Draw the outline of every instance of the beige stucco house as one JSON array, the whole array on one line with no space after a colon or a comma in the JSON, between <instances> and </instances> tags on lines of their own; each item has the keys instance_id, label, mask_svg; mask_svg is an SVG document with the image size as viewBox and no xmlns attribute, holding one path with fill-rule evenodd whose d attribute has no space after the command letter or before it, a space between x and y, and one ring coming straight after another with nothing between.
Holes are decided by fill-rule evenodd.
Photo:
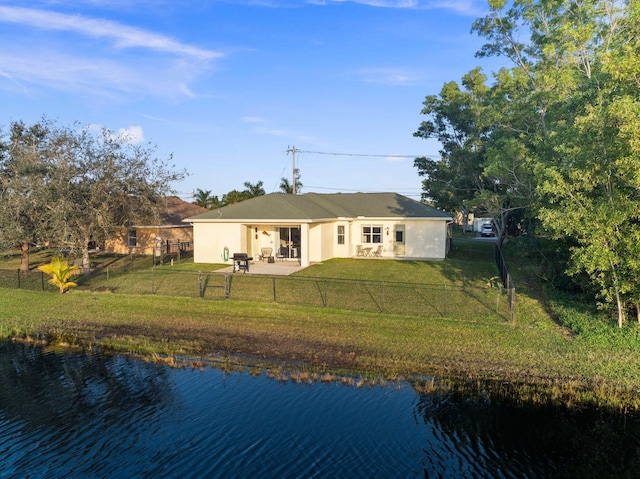
<instances>
[{"instance_id":1,"label":"beige stucco house","mask_svg":"<svg viewBox=\"0 0 640 479\"><path fill-rule=\"evenodd\" d=\"M274 261L297 261L303 266L330 259L362 256L404 259L445 259L449 249L451 216L427 205L395 193L348 193L326 194L310 193L299 195L273 193L183 219L193 226L194 242L194 263L220 263L231 262L234 253L245 253L257 259L262 255L272 256Z\"/></svg>"},{"instance_id":2,"label":"beige stucco house","mask_svg":"<svg viewBox=\"0 0 640 479\"><path fill-rule=\"evenodd\" d=\"M186 217L203 213L210 210L182 200L176 197L168 197L163 199L164 203L160 215L160 220L157 225L134 225L127 228L123 228L116 232L112 237L105 241L105 251L124 254L161 254L189 251L193 250L193 229L190 224L186 224L181 220Z\"/></svg>"}]
</instances>

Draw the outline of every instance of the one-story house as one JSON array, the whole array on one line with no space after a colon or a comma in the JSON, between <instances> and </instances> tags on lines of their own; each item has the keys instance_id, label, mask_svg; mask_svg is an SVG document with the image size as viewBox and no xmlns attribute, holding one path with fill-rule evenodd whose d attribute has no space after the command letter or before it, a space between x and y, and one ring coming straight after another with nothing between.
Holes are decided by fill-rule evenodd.
<instances>
[{"instance_id":1,"label":"one-story house","mask_svg":"<svg viewBox=\"0 0 640 479\"><path fill-rule=\"evenodd\" d=\"M159 224L155 225L134 225L127 228L123 228L118 231L110 238L105 241L104 251L125 254L160 254L189 251L193 251L193 229L190 224L186 224L181 220L186 217L201 214L210 210L175 197L165 197L163 201Z\"/></svg>"},{"instance_id":2,"label":"one-story house","mask_svg":"<svg viewBox=\"0 0 640 479\"><path fill-rule=\"evenodd\" d=\"M325 194L311 193L296 195L281 193L273 193L252 198L241 202L184 219L188 223L193 225L194 243L194 261L198 263L222 263L231 261L234 253L245 253L252 257L270 256L277 260L298 261L303 266L330 259L363 256L404 259L444 259L449 252L451 216L425 204L395 193L347 193Z\"/></svg>"}]
</instances>

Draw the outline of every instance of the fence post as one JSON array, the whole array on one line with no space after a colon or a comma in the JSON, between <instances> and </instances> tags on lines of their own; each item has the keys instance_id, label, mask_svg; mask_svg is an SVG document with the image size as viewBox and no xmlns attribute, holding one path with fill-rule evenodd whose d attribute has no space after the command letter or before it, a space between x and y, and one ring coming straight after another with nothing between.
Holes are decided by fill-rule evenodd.
<instances>
[{"instance_id":1,"label":"fence post","mask_svg":"<svg viewBox=\"0 0 640 479\"><path fill-rule=\"evenodd\" d=\"M229 299L230 295L230 278L229 273L225 273L225 293L224 295L225 299Z\"/></svg>"},{"instance_id":2,"label":"fence post","mask_svg":"<svg viewBox=\"0 0 640 479\"><path fill-rule=\"evenodd\" d=\"M501 250L496 243L494 250L494 255L496 264L500 270L500 274L504 289L507 291L507 299L511 320L511 321L515 321L515 286L508 270Z\"/></svg>"},{"instance_id":3,"label":"fence post","mask_svg":"<svg viewBox=\"0 0 640 479\"><path fill-rule=\"evenodd\" d=\"M326 279L325 278L324 285L324 306L327 307L328 307L328 283Z\"/></svg>"},{"instance_id":4,"label":"fence post","mask_svg":"<svg viewBox=\"0 0 640 479\"><path fill-rule=\"evenodd\" d=\"M273 298L273 302L277 302L277 295L276 282L276 278L274 277L272 277Z\"/></svg>"},{"instance_id":5,"label":"fence post","mask_svg":"<svg viewBox=\"0 0 640 479\"><path fill-rule=\"evenodd\" d=\"M382 289L381 308L381 312L384 313L385 309L385 283L386 282L382 281L381 289Z\"/></svg>"},{"instance_id":6,"label":"fence post","mask_svg":"<svg viewBox=\"0 0 640 479\"><path fill-rule=\"evenodd\" d=\"M18 269L17 272L18 285L18 289L22 288L21 287L21 284L20 269Z\"/></svg>"},{"instance_id":7,"label":"fence post","mask_svg":"<svg viewBox=\"0 0 640 479\"><path fill-rule=\"evenodd\" d=\"M40 271L41 277L41 283L42 291L46 290L45 289L44 278L44 272Z\"/></svg>"},{"instance_id":8,"label":"fence post","mask_svg":"<svg viewBox=\"0 0 640 479\"><path fill-rule=\"evenodd\" d=\"M509 294L510 298L509 305L510 309L511 321L514 322L515 320L515 288L511 282L511 286L512 286L509 290Z\"/></svg>"},{"instance_id":9,"label":"fence post","mask_svg":"<svg viewBox=\"0 0 640 479\"><path fill-rule=\"evenodd\" d=\"M151 293L154 294L155 294L154 279L154 272L155 268L153 265L151 271L152 272L151 279Z\"/></svg>"},{"instance_id":10,"label":"fence post","mask_svg":"<svg viewBox=\"0 0 640 479\"><path fill-rule=\"evenodd\" d=\"M443 306L443 317L446 317L447 313L447 286L448 285L444 284L444 290L443 299L444 297Z\"/></svg>"},{"instance_id":11,"label":"fence post","mask_svg":"<svg viewBox=\"0 0 640 479\"><path fill-rule=\"evenodd\" d=\"M199 293L199 297L202 299L204 299L203 285L203 277L202 272L199 271L198 274Z\"/></svg>"}]
</instances>

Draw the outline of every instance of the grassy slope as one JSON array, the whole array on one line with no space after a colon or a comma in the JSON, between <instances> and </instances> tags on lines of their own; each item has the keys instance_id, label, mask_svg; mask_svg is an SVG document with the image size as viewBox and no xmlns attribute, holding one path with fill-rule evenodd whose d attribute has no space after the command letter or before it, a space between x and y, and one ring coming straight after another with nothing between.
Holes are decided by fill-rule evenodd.
<instances>
[{"instance_id":1,"label":"grassy slope","mask_svg":"<svg viewBox=\"0 0 640 479\"><path fill-rule=\"evenodd\" d=\"M61 341L99 344L128 352L198 355L240 353L270 361L287 360L301 361L309 368L341 368L385 375L451 375L457 377L503 380L546 386L548 395L566 398L573 389L572 401L579 400L584 389L592 393L588 400L601 404L635 406L632 395L640 383L635 374L640 365L634 344L622 349L617 341L594 341L592 336L575 335L555 322L536 291L520 283L515 323L469 319L425 318L376 314L275 304L232 301L205 301L187 298L126 295L77 291L64 295L16 290L2 290L0 302L0 337L23 336L41 333ZM303 270L302 275L334 277L345 276L390 281L449 282L453 284L480 285L497 272L490 259L491 246L460 242L449 260L442 262L414 262L355 260L334 260Z\"/></svg>"}]
</instances>

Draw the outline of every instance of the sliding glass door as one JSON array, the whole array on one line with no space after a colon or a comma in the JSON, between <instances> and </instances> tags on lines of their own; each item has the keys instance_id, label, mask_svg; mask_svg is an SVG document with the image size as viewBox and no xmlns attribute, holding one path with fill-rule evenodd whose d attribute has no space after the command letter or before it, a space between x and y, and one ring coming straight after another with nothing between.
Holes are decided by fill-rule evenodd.
<instances>
[{"instance_id":1,"label":"sliding glass door","mask_svg":"<svg viewBox=\"0 0 640 479\"><path fill-rule=\"evenodd\" d=\"M288 259L291 258L300 259L301 235L301 231L300 227L279 227L279 252L278 256Z\"/></svg>"}]
</instances>

